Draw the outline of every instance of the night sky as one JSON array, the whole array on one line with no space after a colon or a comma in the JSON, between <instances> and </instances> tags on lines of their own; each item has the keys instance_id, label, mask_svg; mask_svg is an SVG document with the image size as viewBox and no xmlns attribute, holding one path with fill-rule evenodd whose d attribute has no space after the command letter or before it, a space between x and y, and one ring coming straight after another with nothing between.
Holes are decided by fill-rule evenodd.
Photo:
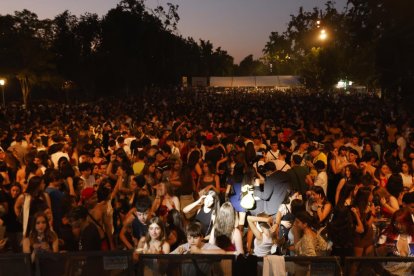
<instances>
[{"instance_id":1,"label":"night sky","mask_svg":"<svg viewBox=\"0 0 414 276\"><path fill-rule=\"evenodd\" d=\"M160 4L165 6L169 2L180 5L178 11L180 18L177 32L185 37L193 37L197 42L199 38L212 41L215 48L220 47L234 57L236 64L249 54L253 54L255 58L259 58L271 32L275 31L284 32L290 19L290 14L297 14L299 7L303 6L307 11L316 6L324 8L325 0L166 0L147 0L146 5L151 8ZM67 9L73 14L77 16L86 12L90 12L104 15L110 9L115 7L119 0L1 0L0 14L11 14L18 10L27 9L37 14L41 19L53 17ZM347 0L336 0L336 5L339 12L344 9Z\"/></svg>"}]
</instances>

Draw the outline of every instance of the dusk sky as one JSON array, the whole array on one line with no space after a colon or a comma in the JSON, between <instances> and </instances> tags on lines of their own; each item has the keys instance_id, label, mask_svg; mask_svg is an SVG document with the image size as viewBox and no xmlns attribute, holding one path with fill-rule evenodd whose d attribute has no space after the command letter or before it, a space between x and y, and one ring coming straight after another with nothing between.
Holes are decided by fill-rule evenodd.
<instances>
[{"instance_id":1,"label":"dusk sky","mask_svg":"<svg viewBox=\"0 0 414 276\"><path fill-rule=\"evenodd\" d=\"M197 42L199 38L212 41L215 48L220 47L234 57L236 64L249 54L253 54L255 58L259 58L271 32L275 31L284 32L290 19L290 14L297 14L299 7L303 6L305 10L309 10L316 6L324 8L325 0L166 0L147 0L146 5L151 8L160 5L164 5L168 2L180 5L178 11L180 18L177 32L185 37L193 37ZM0 14L11 14L18 10L27 9L37 14L41 19L53 17L67 9L73 14L78 16L86 12L96 13L101 16L106 14L108 10L115 7L120 0L1 0ZM336 0L338 10L342 11L346 4L346 0Z\"/></svg>"}]
</instances>

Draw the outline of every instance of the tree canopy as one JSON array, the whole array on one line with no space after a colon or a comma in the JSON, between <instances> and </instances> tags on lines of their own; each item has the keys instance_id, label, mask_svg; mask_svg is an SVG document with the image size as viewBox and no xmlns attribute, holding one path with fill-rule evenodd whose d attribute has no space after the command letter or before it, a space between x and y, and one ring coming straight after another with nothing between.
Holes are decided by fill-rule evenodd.
<instances>
[{"instance_id":1,"label":"tree canopy","mask_svg":"<svg viewBox=\"0 0 414 276\"><path fill-rule=\"evenodd\" d=\"M296 15L291 15L291 19L286 30L282 33L272 32L263 50L265 63L271 64L274 74L293 74L300 75L304 83L308 88L321 89L329 89L340 79L351 79L370 88L380 88L390 96L408 96L410 88L414 83L414 59L413 55L414 33L414 22L411 18L411 13L414 9L414 2L409 0L394 1L384 0L372 0L366 1L348 0L344 11L338 11L333 1L328 1L323 9L314 8L310 11L305 11L301 7ZM322 29L327 33L327 38L323 41L318 38Z\"/></svg>"},{"instance_id":2,"label":"tree canopy","mask_svg":"<svg viewBox=\"0 0 414 276\"><path fill-rule=\"evenodd\" d=\"M350 79L370 88L382 88L386 95L407 97L414 82L414 55L412 50L414 45L414 22L409 11L414 10L414 2L409 0L394 1L384 0L373 0L365 1L349 0L344 11L338 11L332 1L328 1L323 8L315 8L309 11L299 8L297 14L292 15L284 32L271 32L263 50L263 57L255 59L249 54L237 66L227 51L207 40L181 37L176 30L179 19L179 6L170 3L152 9L146 8L144 0L123 0L101 17L90 12L77 17L66 10L52 19L40 20L35 13L27 10L17 11L12 15L0 15L0 75L16 81L15 89L21 90L26 105L32 91L46 91L72 93L76 92L84 97L134 93L142 88L155 86L164 87L179 85L183 76L276 75L300 75L307 88L329 90L339 79ZM317 38L323 29L327 35L323 41Z\"/></svg>"}]
</instances>

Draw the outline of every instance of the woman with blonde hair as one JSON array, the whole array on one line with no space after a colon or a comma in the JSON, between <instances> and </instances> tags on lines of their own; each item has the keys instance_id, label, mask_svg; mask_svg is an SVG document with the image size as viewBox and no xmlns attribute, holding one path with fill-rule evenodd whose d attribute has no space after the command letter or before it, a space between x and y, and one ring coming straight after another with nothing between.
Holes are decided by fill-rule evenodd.
<instances>
[{"instance_id":1,"label":"woman with blonde hair","mask_svg":"<svg viewBox=\"0 0 414 276\"><path fill-rule=\"evenodd\" d=\"M237 220L236 213L233 207L230 202L225 202L220 208L215 220L213 229L212 229L209 240L209 243L216 245L224 250L228 252L234 252L237 254L244 254L242 242L242 234L237 227Z\"/></svg>"}]
</instances>

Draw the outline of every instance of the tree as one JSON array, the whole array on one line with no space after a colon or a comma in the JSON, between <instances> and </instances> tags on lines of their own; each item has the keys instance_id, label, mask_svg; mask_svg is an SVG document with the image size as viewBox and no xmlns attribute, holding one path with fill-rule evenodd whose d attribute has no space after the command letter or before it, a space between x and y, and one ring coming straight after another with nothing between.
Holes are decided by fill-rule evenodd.
<instances>
[{"instance_id":1,"label":"tree","mask_svg":"<svg viewBox=\"0 0 414 276\"><path fill-rule=\"evenodd\" d=\"M271 32L271 35L269 36L269 40L266 44L263 50L264 55L264 59L271 69L271 74L278 75L289 75L294 74L294 66L292 58L293 54L292 49L292 41L284 34L280 34L277 32Z\"/></svg>"},{"instance_id":2,"label":"tree","mask_svg":"<svg viewBox=\"0 0 414 276\"><path fill-rule=\"evenodd\" d=\"M147 86L162 86L166 87L179 84L182 76L190 76L201 75L205 76L216 75L233 75L233 58L220 47L214 47L210 41L200 40L199 44L191 38L184 38L176 33L176 27L179 20L178 6L169 3L151 10L145 6L145 0L121 0L118 5L101 18L94 14L87 13L78 17L73 15L67 10L52 19L39 20L36 14L26 10L19 12L14 16L0 16L0 56L2 60L0 71L15 76L21 84L25 104L33 87L49 86L54 90L68 89L82 91L82 96L113 95L138 91Z\"/></svg>"},{"instance_id":3,"label":"tree","mask_svg":"<svg viewBox=\"0 0 414 276\"><path fill-rule=\"evenodd\" d=\"M413 1L406 0L398 1L364 1L348 0L351 7L347 15L348 23L355 35L350 37L350 42L357 46L353 49L363 49L370 54L364 56L358 55L360 62L356 61L355 67L362 64L369 64L372 66L370 71L368 77L381 86L386 96L396 98L400 96L404 98L412 97L411 89L414 82L414 56L412 51L414 44L414 23L412 19L412 11L414 7Z\"/></svg>"},{"instance_id":4,"label":"tree","mask_svg":"<svg viewBox=\"0 0 414 276\"><path fill-rule=\"evenodd\" d=\"M1 58L3 66L2 71L7 72L8 75L16 77L20 84L24 105L27 106L30 94L34 86L39 86L52 84L56 84L57 77L53 60L54 56L48 49L46 36L51 33L49 20L39 20L36 14L26 10L19 12L15 12L15 16L8 16L2 17L2 29L5 31L0 33L0 40L2 44Z\"/></svg>"},{"instance_id":5,"label":"tree","mask_svg":"<svg viewBox=\"0 0 414 276\"><path fill-rule=\"evenodd\" d=\"M227 51L221 49L221 47L219 47L213 52L212 57L212 71L214 76L229 76L234 74L233 69L234 59L227 52Z\"/></svg>"},{"instance_id":6,"label":"tree","mask_svg":"<svg viewBox=\"0 0 414 276\"><path fill-rule=\"evenodd\" d=\"M266 75L268 72L267 66L262 62L259 60L255 60L253 59L253 55L248 55L241 61L237 69L237 75L244 76L255 76Z\"/></svg>"}]
</instances>

